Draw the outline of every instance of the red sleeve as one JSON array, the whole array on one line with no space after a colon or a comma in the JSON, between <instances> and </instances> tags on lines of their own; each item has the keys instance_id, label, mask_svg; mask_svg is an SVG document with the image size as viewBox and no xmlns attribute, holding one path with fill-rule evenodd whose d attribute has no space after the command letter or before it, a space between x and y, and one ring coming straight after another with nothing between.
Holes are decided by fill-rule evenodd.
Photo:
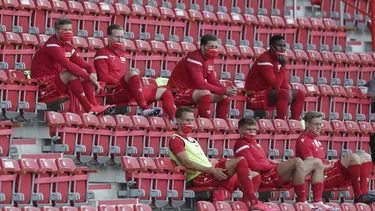
<instances>
[{"instance_id":1,"label":"red sleeve","mask_svg":"<svg viewBox=\"0 0 375 211\"><path fill-rule=\"evenodd\" d=\"M169 144L169 148L174 155L176 155L181 152L185 151L185 145L183 140L182 140L178 137L172 137L174 138L170 139Z\"/></svg>"},{"instance_id":2,"label":"red sleeve","mask_svg":"<svg viewBox=\"0 0 375 211\"><path fill-rule=\"evenodd\" d=\"M117 79L113 77L108 74L108 70L107 59L103 59L105 58L101 59L95 59L94 64L95 67L98 74L98 78L100 81L104 81L107 85L114 85L118 83L119 79Z\"/></svg>"},{"instance_id":3,"label":"red sleeve","mask_svg":"<svg viewBox=\"0 0 375 211\"><path fill-rule=\"evenodd\" d=\"M235 153L235 157L244 157L246 160L250 169L254 171L265 172L270 171L274 166L274 165L270 163L268 164L260 163L252 156L249 145L243 141L242 140L238 140L235 145L234 148Z\"/></svg>"},{"instance_id":4,"label":"red sleeve","mask_svg":"<svg viewBox=\"0 0 375 211\"><path fill-rule=\"evenodd\" d=\"M274 68L272 63L268 61L262 62L264 61L259 61L257 64L257 68L260 70L258 70L263 77L267 82L273 89L279 89L282 81L279 80L274 73Z\"/></svg>"},{"instance_id":5,"label":"red sleeve","mask_svg":"<svg viewBox=\"0 0 375 211\"><path fill-rule=\"evenodd\" d=\"M304 137L300 137L297 141L296 146L296 156L302 158L300 159L305 159L307 157L314 157L314 156L308 145L308 143L304 143L305 140Z\"/></svg>"},{"instance_id":6,"label":"red sleeve","mask_svg":"<svg viewBox=\"0 0 375 211\"><path fill-rule=\"evenodd\" d=\"M290 81L287 79L289 79L285 73L285 68L284 71L284 80L283 80L280 88L283 89L291 90L289 89L291 89L290 85L288 81Z\"/></svg>"},{"instance_id":7,"label":"red sleeve","mask_svg":"<svg viewBox=\"0 0 375 211\"><path fill-rule=\"evenodd\" d=\"M213 94L217 94L222 95L226 94L226 88L222 86L219 86L213 85L205 81L205 80L202 73L202 63L198 64L196 62L199 62L189 58L185 61L187 61L187 68L196 86L195 88L197 89L204 90L208 90L212 92ZM188 61L190 60L194 61L194 62Z\"/></svg>"},{"instance_id":8,"label":"red sleeve","mask_svg":"<svg viewBox=\"0 0 375 211\"><path fill-rule=\"evenodd\" d=\"M89 74L84 70L76 64L67 59L60 46L48 46L48 44L47 43L48 51L48 55L58 63L64 68L68 71L72 73L74 75L84 79L85 80L89 80Z\"/></svg>"},{"instance_id":9,"label":"red sleeve","mask_svg":"<svg viewBox=\"0 0 375 211\"><path fill-rule=\"evenodd\" d=\"M84 60L79 56L78 56L76 52L75 51L71 57L70 61L76 64L82 68L86 69L88 73L96 73L96 72L95 68Z\"/></svg>"},{"instance_id":10,"label":"red sleeve","mask_svg":"<svg viewBox=\"0 0 375 211\"><path fill-rule=\"evenodd\" d=\"M220 87L224 87L216 77L216 73L215 71L211 71L208 75L207 78L207 82L215 86Z\"/></svg>"}]
</instances>

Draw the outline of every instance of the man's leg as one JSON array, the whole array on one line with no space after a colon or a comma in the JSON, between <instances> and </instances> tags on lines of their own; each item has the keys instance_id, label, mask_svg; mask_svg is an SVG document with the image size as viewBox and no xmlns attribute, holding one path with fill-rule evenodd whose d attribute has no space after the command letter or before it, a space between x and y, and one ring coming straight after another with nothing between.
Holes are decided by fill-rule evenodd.
<instances>
[{"instance_id":1,"label":"man's leg","mask_svg":"<svg viewBox=\"0 0 375 211\"><path fill-rule=\"evenodd\" d=\"M302 90L298 89L292 89L292 95L291 112L291 119L300 120L300 119L303 109L305 101L305 94Z\"/></svg>"},{"instance_id":2,"label":"man's leg","mask_svg":"<svg viewBox=\"0 0 375 211\"><path fill-rule=\"evenodd\" d=\"M361 167L360 163L361 163L360 159L358 155L354 153L353 153L349 155L348 156L341 159L341 163L343 167L347 169L349 177L350 178L354 193L355 197L357 198L361 196L363 194L360 185L360 181ZM340 162L340 161L338 161L336 162Z\"/></svg>"},{"instance_id":3,"label":"man's leg","mask_svg":"<svg viewBox=\"0 0 375 211\"><path fill-rule=\"evenodd\" d=\"M279 119L286 119L286 118L288 114L288 106L290 97L290 93L289 90L283 89L273 89L268 92L268 102L269 106L276 106L277 115L276 118Z\"/></svg>"},{"instance_id":4,"label":"man's leg","mask_svg":"<svg viewBox=\"0 0 375 211\"><path fill-rule=\"evenodd\" d=\"M82 86L85 94L87 98L92 105L98 105L95 97L95 92L93 86L93 84L88 80L83 80L85 81L81 81Z\"/></svg>"},{"instance_id":5,"label":"man's leg","mask_svg":"<svg viewBox=\"0 0 375 211\"><path fill-rule=\"evenodd\" d=\"M305 202L306 200L305 185L305 175L306 177L304 170L303 161L299 158L293 158L293 159L286 161L280 162L277 166L277 171L280 176L280 178L283 183L287 183L291 180L293 180L293 185L297 198L296 197L296 202Z\"/></svg>"},{"instance_id":6,"label":"man's leg","mask_svg":"<svg viewBox=\"0 0 375 211\"><path fill-rule=\"evenodd\" d=\"M311 180L313 196L313 202L323 202L322 197L324 186L323 182L324 180L324 167L322 161L319 159L309 159L303 161L303 164L305 172L305 176L312 174L311 175Z\"/></svg>"},{"instance_id":7,"label":"man's leg","mask_svg":"<svg viewBox=\"0 0 375 211\"><path fill-rule=\"evenodd\" d=\"M144 95L140 78L136 71L129 70L124 77L124 79L127 85L129 90L140 108L144 110L149 108L149 107L146 102Z\"/></svg>"},{"instance_id":8,"label":"man's leg","mask_svg":"<svg viewBox=\"0 0 375 211\"><path fill-rule=\"evenodd\" d=\"M218 95L212 94L212 101L213 103L217 103L216 112L216 116L217 118L226 119L228 118L230 102L230 98L224 95Z\"/></svg>"},{"instance_id":9,"label":"man's leg","mask_svg":"<svg viewBox=\"0 0 375 211\"><path fill-rule=\"evenodd\" d=\"M360 170L360 185L362 193L363 194L368 194L369 188L369 179L370 173L372 169L372 161L371 157L368 153L362 152L358 154L359 156L361 165Z\"/></svg>"},{"instance_id":10,"label":"man's leg","mask_svg":"<svg viewBox=\"0 0 375 211\"><path fill-rule=\"evenodd\" d=\"M254 189L252 181L252 177L250 173L250 169L248 167L247 161L243 157L239 157L234 159L226 160L225 165L226 169L226 173L230 176L232 176L236 173L239 181L242 187L242 189L246 198L243 199L249 199L252 206L253 205L258 204L258 200L254 192Z\"/></svg>"},{"instance_id":11,"label":"man's leg","mask_svg":"<svg viewBox=\"0 0 375 211\"><path fill-rule=\"evenodd\" d=\"M205 118L211 118L212 116L211 111L210 109L212 100L211 93L210 91L206 90L196 90L192 93L192 97L193 103L198 105L198 113L200 117Z\"/></svg>"},{"instance_id":12,"label":"man's leg","mask_svg":"<svg viewBox=\"0 0 375 211\"><path fill-rule=\"evenodd\" d=\"M163 107L165 112L168 116L170 120L174 120L175 118L175 113L177 108L176 108L173 96L170 90L169 90L165 88L152 88L148 89L144 89L144 91L146 102L150 104L150 103L155 102L161 100L163 104Z\"/></svg>"}]
</instances>

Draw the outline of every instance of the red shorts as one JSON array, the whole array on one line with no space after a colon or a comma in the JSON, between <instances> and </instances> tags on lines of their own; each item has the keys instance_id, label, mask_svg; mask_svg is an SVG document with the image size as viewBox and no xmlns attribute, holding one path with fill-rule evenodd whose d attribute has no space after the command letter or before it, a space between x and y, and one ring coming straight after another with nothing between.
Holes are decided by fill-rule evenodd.
<instances>
[{"instance_id":1,"label":"red shorts","mask_svg":"<svg viewBox=\"0 0 375 211\"><path fill-rule=\"evenodd\" d=\"M192 180L192 185L195 186L211 186L222 187L226 189L231 192L232 190L233 192L233 184L231 184L230 180L231 176L227 174L227 171L223 172L228 176L228 179L226 180L218 180L211 174L202 173L200 174ZM216 163L215 167L218 168L226 169L225 162L226 164L226 159L222 159L217 163Z\"/></svg>"},{"instance_id":2,"label":"red shorts","mask_svg":"<svg viewBox=\"0 0 375 211\"><path fill-rule=\"evenodd\" d=\"M267 109L268 107L268 91L270 90L262 90L260 91L256 91L251 95L248 96L247 101L247 107L250 109L256 110L260 110Z\"/></svg>"},{"instance_id":3,"label":"red shorts","mask_svg":"<svg viewBox=\"0 0 375 211\"><path fill-rule=\"evenodd\" d=\"M129 84L124 80L120 80L115 87L108 90L107 93L107 100L109 104L126 103L130 101L134 100L134 98L133 94L130 89ZM154 102L156 96L157 88L153 88L146 86L142 88L142 92L147 103Z\"/></svg>"},{"instance_id":4,"label":"red shorts","mask_svg":"<svg viewBox=\"0 0 375 211\"><path fill-rule=\"evenodd\" d=\"M291 181L287 183L283 183L279 174L277 171L277 165L269 171L261 174L261 180L260 187L265 188L290 188L292 185L292 181Z\"/></svg>"},{"instance_id":5,"label":"red shorts","mask_svg":"<svg viewBox=\"0 0 375 211\"><path fill-rule=\"evenodd\" d=\"M57 87L57 85L55 82L55 77L61 77L58 75L56 76L50 76L39 78L37 78L38 81L44 84L45 85L40 85L39 92L39 99L41 102L45 101L49 101L53 99L58 98L67 94L68 90L68 86L62 87Z\"/></svg>"},{"instance_id":6,"label":"red shorts","mask_svg":"<svg viewBox=\"0 0 375 211\"><path fill-rule=\"evenodd\" d=\"M196 89L180 89L175 92L173 92L174 97L175 101L175 104L178 106L186 106L193 105L197 104L193 101L193 94Z\"/></svg>"},{"instance_id":7,"label":"red shorts","mask_svg":"<svg viewBox=\"0 0 375 211\"><path fill-rule=\"evenodd\" d=\"M343 186L346 186L351 183L349 175L348 169L343 166L341 162L341 160L337 160L329 169L326 169L324 173L325 173L324 186L326 188L331 188Z\"/></svg>"}]
</instances>

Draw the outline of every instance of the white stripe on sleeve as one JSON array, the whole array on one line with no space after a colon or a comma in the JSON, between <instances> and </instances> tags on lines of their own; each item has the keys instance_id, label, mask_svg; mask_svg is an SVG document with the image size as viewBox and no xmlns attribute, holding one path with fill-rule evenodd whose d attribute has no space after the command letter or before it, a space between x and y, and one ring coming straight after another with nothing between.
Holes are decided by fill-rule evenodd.
<instances>
[{"instance_id":1,"label":"white stripe on sleeve","mask_svg":"<svg viewBox=\"0 0 375 211\"><path fill-rule=\"evenodd\" d=\"M94 59L94 60L101 59L108 59L108 56L96 56Z\"/></svg>"},{"instance_id":2,"label":"white stripe on sleeve","mask_svg":"<svg viewBox=\"0 0 375 211\"><path fill-rule=\"evenodd\" d=\"M46 47L61 47L59 45L55 44L47 44Z\"/></svg>"},{"instance_id":3,"label":"white stripe on sleeve","mask_svg":"<svg viewBox=\"0 0 375 211\"><path fill-rule=\"evenodd\" d=\"M201 66L203 66L201 62L188 58L187 61L192 63L197 64Z\"/></svg>"},{"instance_id":4,"label":"white stripe on sleeve","mask_svg":"<svg viewBox=\"0 0 375 211\"><path fill-rule=\"evenodd\" d=\"M243 150L247 148L249 148L249 146L247 145L245 145L241 147L235 151L236 154Z\"/></svg>"},{"instance_id":5,"label":"white stripe on sleeve","mask_svg":"<svg viewBox=\"0 0 375 211\"><path fill-rule=\"evenodd\" d=\"M258 62L257 64L260 66L274 66L272 63L268 62Z\"/></svg>"}]
</instances>

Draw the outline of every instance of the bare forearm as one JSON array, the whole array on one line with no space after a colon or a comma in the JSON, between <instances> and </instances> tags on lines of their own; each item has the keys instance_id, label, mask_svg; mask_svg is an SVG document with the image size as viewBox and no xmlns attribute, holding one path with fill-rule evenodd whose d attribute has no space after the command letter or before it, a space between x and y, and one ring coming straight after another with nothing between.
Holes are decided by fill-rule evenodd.
<instances>
[{"instance_id":1,"label":"bare forearm","mask_svg":"<svg viewBox=\"0 0 375 211\"><path fill-rule=\"evenodd\" d=\"M212 174L212 167L207 167L200 164L192 161L187 161L189 162L184 163L184 167L188 168L189 169L201 172L210 174L211 172Z\"/></svg>"}]
</instances>

